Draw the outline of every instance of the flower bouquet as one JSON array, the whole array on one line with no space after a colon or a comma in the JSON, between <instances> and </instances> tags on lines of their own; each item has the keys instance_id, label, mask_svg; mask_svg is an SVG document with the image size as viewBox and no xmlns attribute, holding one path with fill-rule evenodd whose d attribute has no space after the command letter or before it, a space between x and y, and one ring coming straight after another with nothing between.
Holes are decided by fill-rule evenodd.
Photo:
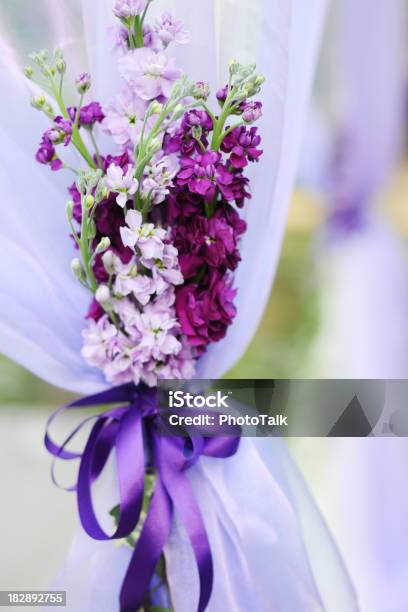
<instances>
[{"instance_id":1,"label":"flower bouquet","mask_svg":"<svg viewBox=\"0 0 408 612\"><path fill-rule=\"evenodd\" d=\"M262 103L254 100L264 81L254 65L244 66L233 60L229 64L229 82L216 93L218 110L210 110L210 87L204 82L191 83L169 55L170 44L187 44L189 35L167 11L151 25L147 23L149 0L116 0L113 11L119 22L117 33L118 70L123 80L123 88L105 109L98 101L86 101L92 77L86 72L76 78L77 104L68 105L63 92L67 66L62 51L32 53L24 74L44 90L32 98L32 105L50 119L51 125L44 133L35 159L54 171L67 170L75 174L66 211L73 247L72 272L91 297L84 321L82 357L91 366L101 369L111 390L75 402L69 408L125 402L126 406L99 414L82 455L65 450L77 430L59 447L46 434L46 447L57 459L81 459L77 486L79 513L85 531L94 539L125 539L135 549L121 590L120 610L153 609L155 592L167 586L162 551L170 534L173 508L180 512L195 554L201 582L198 610L205 610L211 594L213 570L211 552L202 518L184 471L202 455L225 458L235 453L238 440L191 440L194 455L186 460L185 443L158 437L155 422L157 411L154 388L160 379L191 379L195 373L195 364L210 344L224 337L235 315L233 273L240 261L239 241L247 226L238 213L251 194L245 167L261 158L260 137L253 123L262 116ZM121 501L111 512L117 524L113 535L108 535L100 526L92 505L91 484L100 474L113 447L117 452ZM97 125L111 137L114 153L101 151L96 132ZM64 161L64 148L75 147L83 167L73 167Z\"/></svg>"},{"instance_id":2,"label":"flower bouquet","mask_svg":"<svg viewBox=\"0 0 408 612\"><path fill-rule=\"evenodd\" d=\"M279 440L221 437L168 438L158 434L156 387L161 380L216 376L231 365L253 333L268 294L279 245L294 163L296 143L314 60L314 44L323 8L279 1L233 2L240 8L233 14L225 4L218 11L236 24L242 18L239 37L246 64L230 61L222 89L188 78L198 68L208 81L215 81L216 66L197 53L215 54L213 2L202 4L176 0L195 33L187 51L188 33L171 15L155 12L156 1L136 0L94 3L82 0L83 17L93 75L81 74L75 81L76 97L69 98L69 65L61 51L34 53L25 71L33 95L32 104L39 112L22 132L12 124L1 125L2 142L8 154L0 171L5 198L15 205L6 207L0 232L2 289L0 335L4 352L53 384L88 395L57 411L49 420L50 426L62 412L85 411L87 415L62 443L55 443L48 428L44 442L55 460L80 461L75 485L82 528L55 586L67 591L70 611L197 610L276 610L280 612L325 610L327 583L337 583L339 610L354 609L353 593L335 549L300 478ZM22 96L13 60L5 52L0 59L10 90L8 117L20 113ZM258 95L268 104L265 156L268 170L256 184L251 173L262 155L256 123L263 111ZM37 163L48 165L54 174L46 176L27 154L28 130L42 119L48 122L36 155ZM262 31L256 56L267 70L273 62L275 74L264 83L268 93L260 92L264 80L251 65L253 44L244 45L251 35ZM103 511L93 503L114 456L116 460L114 490L103 496ZM108 39L98 40L102 17L108 4L118 20ZM82 452L71 450L71 441L88 426L90 430ZM333 569L329 576L319 571L322 541ZM59 206L61 184L70 191L65 224ZM116 90L109 47L116 47L116 70L123 84ZM109 91L109 100L89 97L94 89ZM256 198L247 206L252 187L256 186ZM20 180L23 166L32 180ZM254 21L274 28L253 29ZM62 169L74 176L64 183ZM68 10L66 2L59 7L62 16ZM183 75L179 65L193 68ZM232 32L223 26L223 40Z\"/></svg>"}]
</instances>

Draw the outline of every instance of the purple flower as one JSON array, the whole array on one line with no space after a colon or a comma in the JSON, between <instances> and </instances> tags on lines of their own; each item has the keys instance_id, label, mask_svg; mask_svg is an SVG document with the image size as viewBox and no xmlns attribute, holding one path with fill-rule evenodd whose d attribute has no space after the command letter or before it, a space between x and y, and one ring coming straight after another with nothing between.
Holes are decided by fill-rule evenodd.
<instances>
[{"instance_id":1,"label":"purple flower","mask_svg":"<svg viewBox=\"0 0 408 612\"><path fill-rule=\"evenodd\" d=\"M262 103L258 101L253 102L248 102L243 105L243 112L242 117L245 123L249 124L253 123L258 120L259 120L262 115Z\"/></svg>"},{"instance_id":2,"label":"purple flower","mask_svg":"<svg viewBox=\"0 0 408 612\"><path fill-rule=\"evenodd\" d=\"M79 120L79 124L85 126L92 125L95 123L101 123L104 118L104 114L101 105L97 102L91 102L91 103L81 108Z\"/></svg>"},{"instance_id":3,"label":"purple flower","mask_svg":"<svg viewBox=\"0 0 408 612\"><path fill-rule=\"evenodd\" d=\"M228 93L228 87L226 86L217 91L216 95L217 99L221 106L225 103Z\"/></svg>"},{"instance_id":4,"label":"purple flower","mask_svg":"<svg viewBox=\"0 0 408 612\"><path fill-rule=\"evenodd\" d=\"M261 142L261 138L257 132L257 128L253 127L248 129L244 126L236 128L224 138L221 147L222 151L230 155L229 161L233 168L237 169L241 169L247 166L249 161L254 162L258 161L263 152L263 151L258 148Z\"/></svg>"},{"instance_id":5,"label":"purple flower","mask_svg":"<svg viewBox=\"0 0 408 612\"><path fill-rule=\"evenodd\" d=\"M169 12L165 12L161 17L156 20L154 27L155 32L165 48L172 42L175 42L181 44L185 44L189 42L189 33L183 29L182 23L179 21L175 21Z\"/></svg>"},{"instance_id":6,"label":"purple flower","mask_svg":"<svg viewBox=\"0 0 408 612\"><path fill-rule=\"evenodd\" d=\"M54 121L54 126L48 130L45 134L48 139L52 144L56 145L64 143L65 147L70 143L72 134L72 122L60 116L57 116Z\"/></svg>"},{"instance_id":7,"label":"purple flower","mask_svg":"<svg viewBox=\"0 0 408 612\"><path fill-rule=\"evenodd\" d=\"M210 116L206 111L202 110L193 109L185 113L182 120L181 127L185 133L191 133L191 128L196 127L201 127L204 132L210 132L213 128L213 124L212 120Z\"/></svg>"},{"instance_id":8,"label":"purple flower","mask_svg":"<svg viewBox=\"0 0 408 612\"><path fill-rule=\"evenodd\" d=\"M226 200L234 199L233 193L230 188L233 181L233 177L221 163L221 153L213 151L208 151L202 154L197 154L193 157L183 157L180 162L181 169L177 176L177 183L180 185L187 185L189 190L193 193L203 196L206 201L211 201L216 195L218 187Z\"/></svg>"},{"instance_id":9,"label":"purple flower","mask_svg":"<svg viewBox=\"0 0 408 612\"><path fill-rule=\"evenodd\" d=\"M226 204L218 207L215 214L211 219L198 214L186 219L182 224L174 226L172 235L174 244L178 251L181 270L184 278L190 279L198 275L205 265L223 272L227 269L234 270L240 261L240 255L237 247L239 239L246 228L245 222L241 220L237 212L230 205Z\"/></svg>"},{"instance_id":10,"label":"purple flower","mask_svg":"<svg viewBox=\"0 0 408 612\"><path fill-rule=\"evenodd\" d=\"M50 165L51 171L56 171L62 168L63 164L57 155L54 146L45 132L41 141L39 148L36 153L35 157L38 162L45 165Z\"/></svg>"},{"instance_id":11,"label":"purple flower","mask_svg":"<svg viewBox=\"0 0 408 612\"><path fill-rule=\"evenodd\" d=\"M157 53L150 49L146 48L140 48L129 52L119 59L119 72L123 77L134 89L136 93L144 100L152 100L162 95L169 98L175 81L180 78L182 73L175 65L175 60L161 53Z\"/></svg>"},{"instance_id":12,"label":"purple flower","mask_svg":"<svg viewBox=\"0 0 408 612\"><path fill-rule=\"evenodd\" d=\"M104 119L104 114L101 106L99 102L91 102L91 103L82 107L80 111L79 122L79 127L86 126L91 126L96 123L101 123ZM76 107L70 107L67 109L71 120L73 122L75 121L77 109Z\"/></svg>"},{"instance_id":13,"label":"purple flower","mask_svg":"<svg viewBox=\"0 0 408 612\"><path fill-rule=\"evenodd\" d=\"M115 0L115 4L113 10L115 16L121 19L128 19L140 15L145 9L147 5L149 0Z\"/></svg>"},{"instance_id":14,"label":"purple flower","mask_svg":"<svg viewBox=\"0 0 408 612\"><path fill-rule=\"evenodd\" d=\"M92 320L96 322L106 313L98 301L94 298L91 303L88 310L86 317L86 319L88 319Z\"/></svg>"},{"instance_id":15,"label":"purple flower","mask_svg":"<svg viewBox=\"0 0 408 612\"><path fill-rule=\"evenodd\" d=\"M237 313L233 301L237 292L231 286L231 280L215 271L211 276L209 286L203 289L194 284L188 284L176 289L176 311L183 332L192 346L196 347L200 353L204 352L209 343L221 340L226 334L227 329Z\"/></svg>"},{"instance_id":16,"label":"purple flower","mask_svg":"<svg viewBox=\"0 0 408 612\"><path fill-rule=\"evenodd\" d=\"M189 157L195 152L202 153L202 147L207 148L209 143L207 138L208 134L213 128L213 123L210 116L206 111L194 109L184 114L181 124L179 129L174 132L165 134L163 145L163 149L166 154L177 153L181 153L182 156ZM195 137L193 137L193 130L196 130Z\"/></svg>"}]
</instances>

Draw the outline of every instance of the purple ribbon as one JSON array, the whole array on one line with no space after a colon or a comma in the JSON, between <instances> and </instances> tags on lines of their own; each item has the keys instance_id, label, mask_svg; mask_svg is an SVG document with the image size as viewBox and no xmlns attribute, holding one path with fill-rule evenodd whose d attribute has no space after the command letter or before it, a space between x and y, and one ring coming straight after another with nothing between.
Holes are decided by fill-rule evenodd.
<instances>
[{"instance_id":1,"label":"purple ribbon","mask_svg":"<svg viewBox=\"0 0 408 612\"><path fill-rule=\"evenodd\" d=\"M77 484L67 489L76 491L80 519L83 527L89 536L97 540L108 540L126 538L133 532L140 518L144 496L144 479L146 466L157 469L157 480L146 519L123 582L120 595L120 612L132 612L142 606L171 529L174 509L178 513L189 536L199 572L200 586L198 612L203 612L209 602L213 583L213 565L211 551L202 516L186 471L201 455L217 458L228 458L236 453L239 443L239 437L225 437L205 438L197 435L189 438L165 437L161 431L157 407L156 390L140 385L126 384L76 401L57 410L48 420L44 446L54 457L52 477L56 484L54 468L57 459L67 460L80 459L80 463ZM102 472L113 448L115 447L120 498L120 512L116 529L111 536L103 530L96 516L92 499L92 484ZM76 427L61 445L54 443L49 434L50 424L65 410L112 404L124 404L94 416L88 417ZM82 428L91 421L95 420L83 453L69 452L66 447Z\"/></svg>"}]
</instances>

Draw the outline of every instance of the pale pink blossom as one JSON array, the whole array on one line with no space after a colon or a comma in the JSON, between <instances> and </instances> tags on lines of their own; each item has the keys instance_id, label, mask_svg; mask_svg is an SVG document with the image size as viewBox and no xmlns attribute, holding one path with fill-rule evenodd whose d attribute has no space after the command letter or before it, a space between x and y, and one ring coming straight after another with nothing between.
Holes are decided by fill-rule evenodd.
<instances>
[{"instance_id":1,"label":"pale pink blossom","mask_svg":"<svg viewBox=\"0 0 408 612\"><path fill-rule=\"evenodd\" d=\"M182 71L176 67L174 58L168 58L164 53L157 53L151 49L147 48L140 48L129 52L119 59L118 65L121 76L131 85L138 96L145 100L152 100L162 95L168 98L170 96L174 83L181 77Z\"/></svg>"},{"instance_id":2,"label":"pale pink blossom","mask_svg":"<svg viewBox=\"0 0 408 612\"><path fill-rule=\"evenodd\" d=\"M123 19L128 19L132 17L135 17L143 13L146 8L148 3L151 0L115 0L113 11L116 17Z\"/></svg>"},{"instance_id":3,"label":"pale pink blossom","mask_svg":"<svg viewBox=\"0 0 408 612\"><path fill-rule=\"evenodd\" d=\"M161 17L157 19L154 25L154 29L165 48L172 42L175 42L181 44L185 44L189 42L190 38L189 32L183 29L182 23L180 21L176 21L169 12L165 12Z\"/></svg>"},{"instance_id":4,"label":"pale pink blossom","mask_svg":"<svg viewBox=\"0 0 408 612\"><path fill-rule=\"evenodd\" d=\"M133 149L140 141L140 137L144 119L148 104L138 96L128 87L118 95L113 103L104 108L105 118L102 124L103 128L123 150L128 149ZM146 134L148 132L152 124L153 119L151 117L147 124Z\"/></svg>"},{"instance_id":5,"label":"pale pink blossom","mask_svg":"<svg viewBox=\"0 0 408 612\"><path fill-rule=\"evenodd\" d=\"M108 361L108 354L113 342L117 339L118 332L115 326L110 323L108 318L105 314L98 322L91 320L88 328L83 331L84 345L82 349L82 355L84 358L91 366L104 367Z\"/></svg>"}]
</instances>

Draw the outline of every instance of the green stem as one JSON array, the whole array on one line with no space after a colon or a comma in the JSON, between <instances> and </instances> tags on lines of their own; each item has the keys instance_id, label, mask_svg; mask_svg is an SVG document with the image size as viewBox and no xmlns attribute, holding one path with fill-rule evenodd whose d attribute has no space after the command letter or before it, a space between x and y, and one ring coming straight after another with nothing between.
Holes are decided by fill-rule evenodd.
<instances>
[{"instance_id":1,"label":"green stem","mask_svg":"<svg viewBox=\"0 0 408 612\"><path fill-rule=\"evenodd\" d=\"M72 130L72 134L71 138L72 142L78 151L91 168L95 169L96 166L81 137L79 131L78 127L73 124ZM55 99L57 103L61 113L64 118L70 120L70 118L62 97L55 83L53 76L51 74L49 75L52 91Z\"/></svg>"},{"instance_id":2,"label":"green stem","mask_svg":"<svg viewBox=\"0 0 408 612\"><path fill-rule=\"evenodd\" d=\"M135 19L134 23L135 43L136 48L141 48L144 46L143 35L142 26L142 22L139 16L136 16Z\"/></svg>"},{"instance_id":3,"label":"green stem","mask_svg":"<svg viewBox=\"0 0 408 612\"><path fill-rule=\"evenodd\" d=\"M88 228L88 214L86 204L86 199L88 194L84 195L86 196L82 196L82 213L81 230L80 245L79 245L83 263L86 275L89 280L91 290L94 295L98 287L92 268L92 258L89 247Z\"/></svg>"},{"instance_id":4,"label":"green stem","mask_svg":"<svg viewBox=\"0 0 408 612\"><path fill-rule=\"evenodd\" d=\"M102 160L100 152L92 129L91 127L89 134L90 132L90 138L94 148L99 168L102 168Z\"/></svg>"},{"instance_id":5,"label":"green stem","mask_svg":"<svg viewBox=\"0 0 408 612\"><path fill-rule=\"evenodd\" d=\"M135 49L136 47L132 32L132 29L130 25L128 28L128 35L129 45L131 49Z\"/></svg>"},{"instance_id":6,"label":"green stem","mask_svg":"<svg viewBox=\"0 0 408 612\"><path fill-rule=\"evenodd\" d=\"M229 116L233 111L235 107L234 102L234 89L232 86L229 91L228 95L223 107L222 112L219 118L215 122L213 132L213 136L211 146L212 150L217 151L221 144L223 137L223 132L224 126Z\"/></svg>"}]
</instances>

